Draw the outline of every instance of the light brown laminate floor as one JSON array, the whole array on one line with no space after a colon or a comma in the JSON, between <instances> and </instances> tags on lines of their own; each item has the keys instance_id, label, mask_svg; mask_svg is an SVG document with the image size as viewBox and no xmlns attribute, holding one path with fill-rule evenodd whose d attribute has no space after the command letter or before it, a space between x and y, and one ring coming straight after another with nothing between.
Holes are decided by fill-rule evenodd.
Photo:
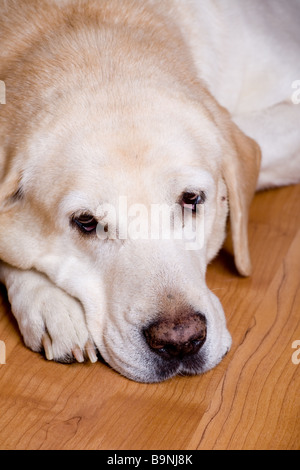
<instances>
[{"instance_id":1,"label":"light brown laminate floor","mask_svg":"<svg viewBox=\"0 0 300 470\"><path fill-rule=\"evenodd\" d=\"M223 302L233 340L232 350L218 367L202 376L192 377L177 377L161 384L148 385L135 383L124 378L102 363L64 365L47 362L39 355L25 348L9 309L4 289L0 290L0 339L6 343L6 365L0 365L0 449L108 449L112 450L235 449L300 449L300 365L292 363L293 342L300 339L300 185L257 194L252 206L249 232L254 271L251 278L243 279L236 274L230 254L224 250L208 269L207 282Z\"/></svg>"}]
</instances>

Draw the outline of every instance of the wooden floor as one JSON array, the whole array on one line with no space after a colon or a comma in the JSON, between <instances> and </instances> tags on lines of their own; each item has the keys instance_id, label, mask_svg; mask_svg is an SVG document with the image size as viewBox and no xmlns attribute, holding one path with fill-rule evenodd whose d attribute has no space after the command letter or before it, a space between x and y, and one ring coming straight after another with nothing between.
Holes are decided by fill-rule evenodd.
<instances>
[{"instance_id":1,"label":"wooden floor","mask_svg":"<svg viewBox=\"0 0 300 470\"><path fill-rule=\"evenodd\" d=\"M104 364L64 365L47 362L41 357L25 348L9 309L3 288L0 292L0 340L5 342L7 350L6 365L0 365L0 449L104 449L115 450L270 449L300 449L300 365L292 363L293 342L300 339L300 185L257 194L252 207L250 226L250 240L254 270L252 278L242 279L236 274L230 254L224 250L208 269L208 284L218 295L224 305L233 339L233 349L218 367L202 376L192 377L178 377L161 384L150 385L134 383L120 376Z\"/></svg>"}]
</instances>

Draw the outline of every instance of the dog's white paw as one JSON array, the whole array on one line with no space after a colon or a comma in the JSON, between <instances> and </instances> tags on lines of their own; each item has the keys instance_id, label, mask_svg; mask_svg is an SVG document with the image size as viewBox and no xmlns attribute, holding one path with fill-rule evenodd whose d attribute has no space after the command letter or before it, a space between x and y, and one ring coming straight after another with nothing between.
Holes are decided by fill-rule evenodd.
<instances>
[{"instance_id":1,"label":"dog's white paw","mask_svg":"<svg viewBox=\"0 0 300 470\"><path fill-rule=\"evenodd\" d=\"M47 359L62 362L71 362L75 360L82 362L87 358L92 362L97 362L97 357L95 348L89 336L82 307L80 303L50 282L46 277L39 273L31 271L23 272L15 270L10 277L11 282L8 288L8 294L13 313L17 320L26 346L35 351L44 351Z\"/></svg>"}]
</instances>

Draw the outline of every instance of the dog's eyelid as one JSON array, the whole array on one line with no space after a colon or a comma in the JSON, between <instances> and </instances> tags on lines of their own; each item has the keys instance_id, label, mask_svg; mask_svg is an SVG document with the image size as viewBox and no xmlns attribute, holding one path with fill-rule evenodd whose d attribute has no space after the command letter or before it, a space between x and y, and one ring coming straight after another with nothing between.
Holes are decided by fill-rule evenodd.
<instances>
[{"instance_id":1,"label":"dog's eyelid","mask_svg":"<svg viewBox=\"0 0 300 470\"><path fill-rule=\"evenodd\" d=\"M80 222L86 224L90 223L94 221L95 221L95 217L93 215L89 214L83 214L75 218Z\"/></svg>"},{"instance_id":2,"label":"dog's eyelid","mask_svg":"<svg viewBox=\"0 0 300 470\"><path fill-rule=\"evenodd\" d=\"M69 215L70 220L74 220L75 219L79 220L83 222L88 222L88 221L96 218L92 213L91 211L87 210L79 210Z\"/></svg>"}]
</instances>

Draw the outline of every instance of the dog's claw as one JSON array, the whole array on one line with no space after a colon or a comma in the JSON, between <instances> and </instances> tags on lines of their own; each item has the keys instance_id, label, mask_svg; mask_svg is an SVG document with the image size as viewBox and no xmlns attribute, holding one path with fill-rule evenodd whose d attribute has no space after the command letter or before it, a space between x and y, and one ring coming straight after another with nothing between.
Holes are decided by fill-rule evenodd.
<instances>
[{"instance_id":1,"label":"dog's claw","mask_svg":"<svg viewBox=\"0 0 300 470\"><path fill-rule=\"evenodd\" d=\"M47 360L52 361L54 358L52 347L52 343L50 338L47 333L45 333L42 338L42 343Z\"/></svg>"},{"instance_id":2,"label":"dog's claw","mask_svg":"<svg viewBox=\"0 0 300 470\"><path fill-rule=\"evenodd\" d=\"M77 348L75 349L73 349L72 352L74 357L78 363L83 363L84 361L84 357L82 352L81 349Z\"/></svg>"},{"instance_id":3,"label":"dog's claw","mask_svg":"<svg viewBox=\"0 0 300 470\"><path fill-rule=\"evenodd\" d=\"M94 344L89 340L88 340L85 346L85 350L88 357L91 362L92 363L96 363L98 360L95 350Z\"/></svg>"},{"instance_id":4,"label":"dog's claw","mask_svg":"<svg viewBox=\"0 0 300 470\"><path fill-rule=\"evenodd\" d=\"M46 332L42 338L42 344L44 349L45 355L47 360L52 361L54 360L54 356L52 346L52 342L48 334ZM94 345L92 341L88 340L85 346L84 350L85 354L91 363L96 363L98 360ZM72 351L73 356L78 363L82 363L85 361L83 352L80 347L75 347Z\"/></svg>"}]
</instances>

